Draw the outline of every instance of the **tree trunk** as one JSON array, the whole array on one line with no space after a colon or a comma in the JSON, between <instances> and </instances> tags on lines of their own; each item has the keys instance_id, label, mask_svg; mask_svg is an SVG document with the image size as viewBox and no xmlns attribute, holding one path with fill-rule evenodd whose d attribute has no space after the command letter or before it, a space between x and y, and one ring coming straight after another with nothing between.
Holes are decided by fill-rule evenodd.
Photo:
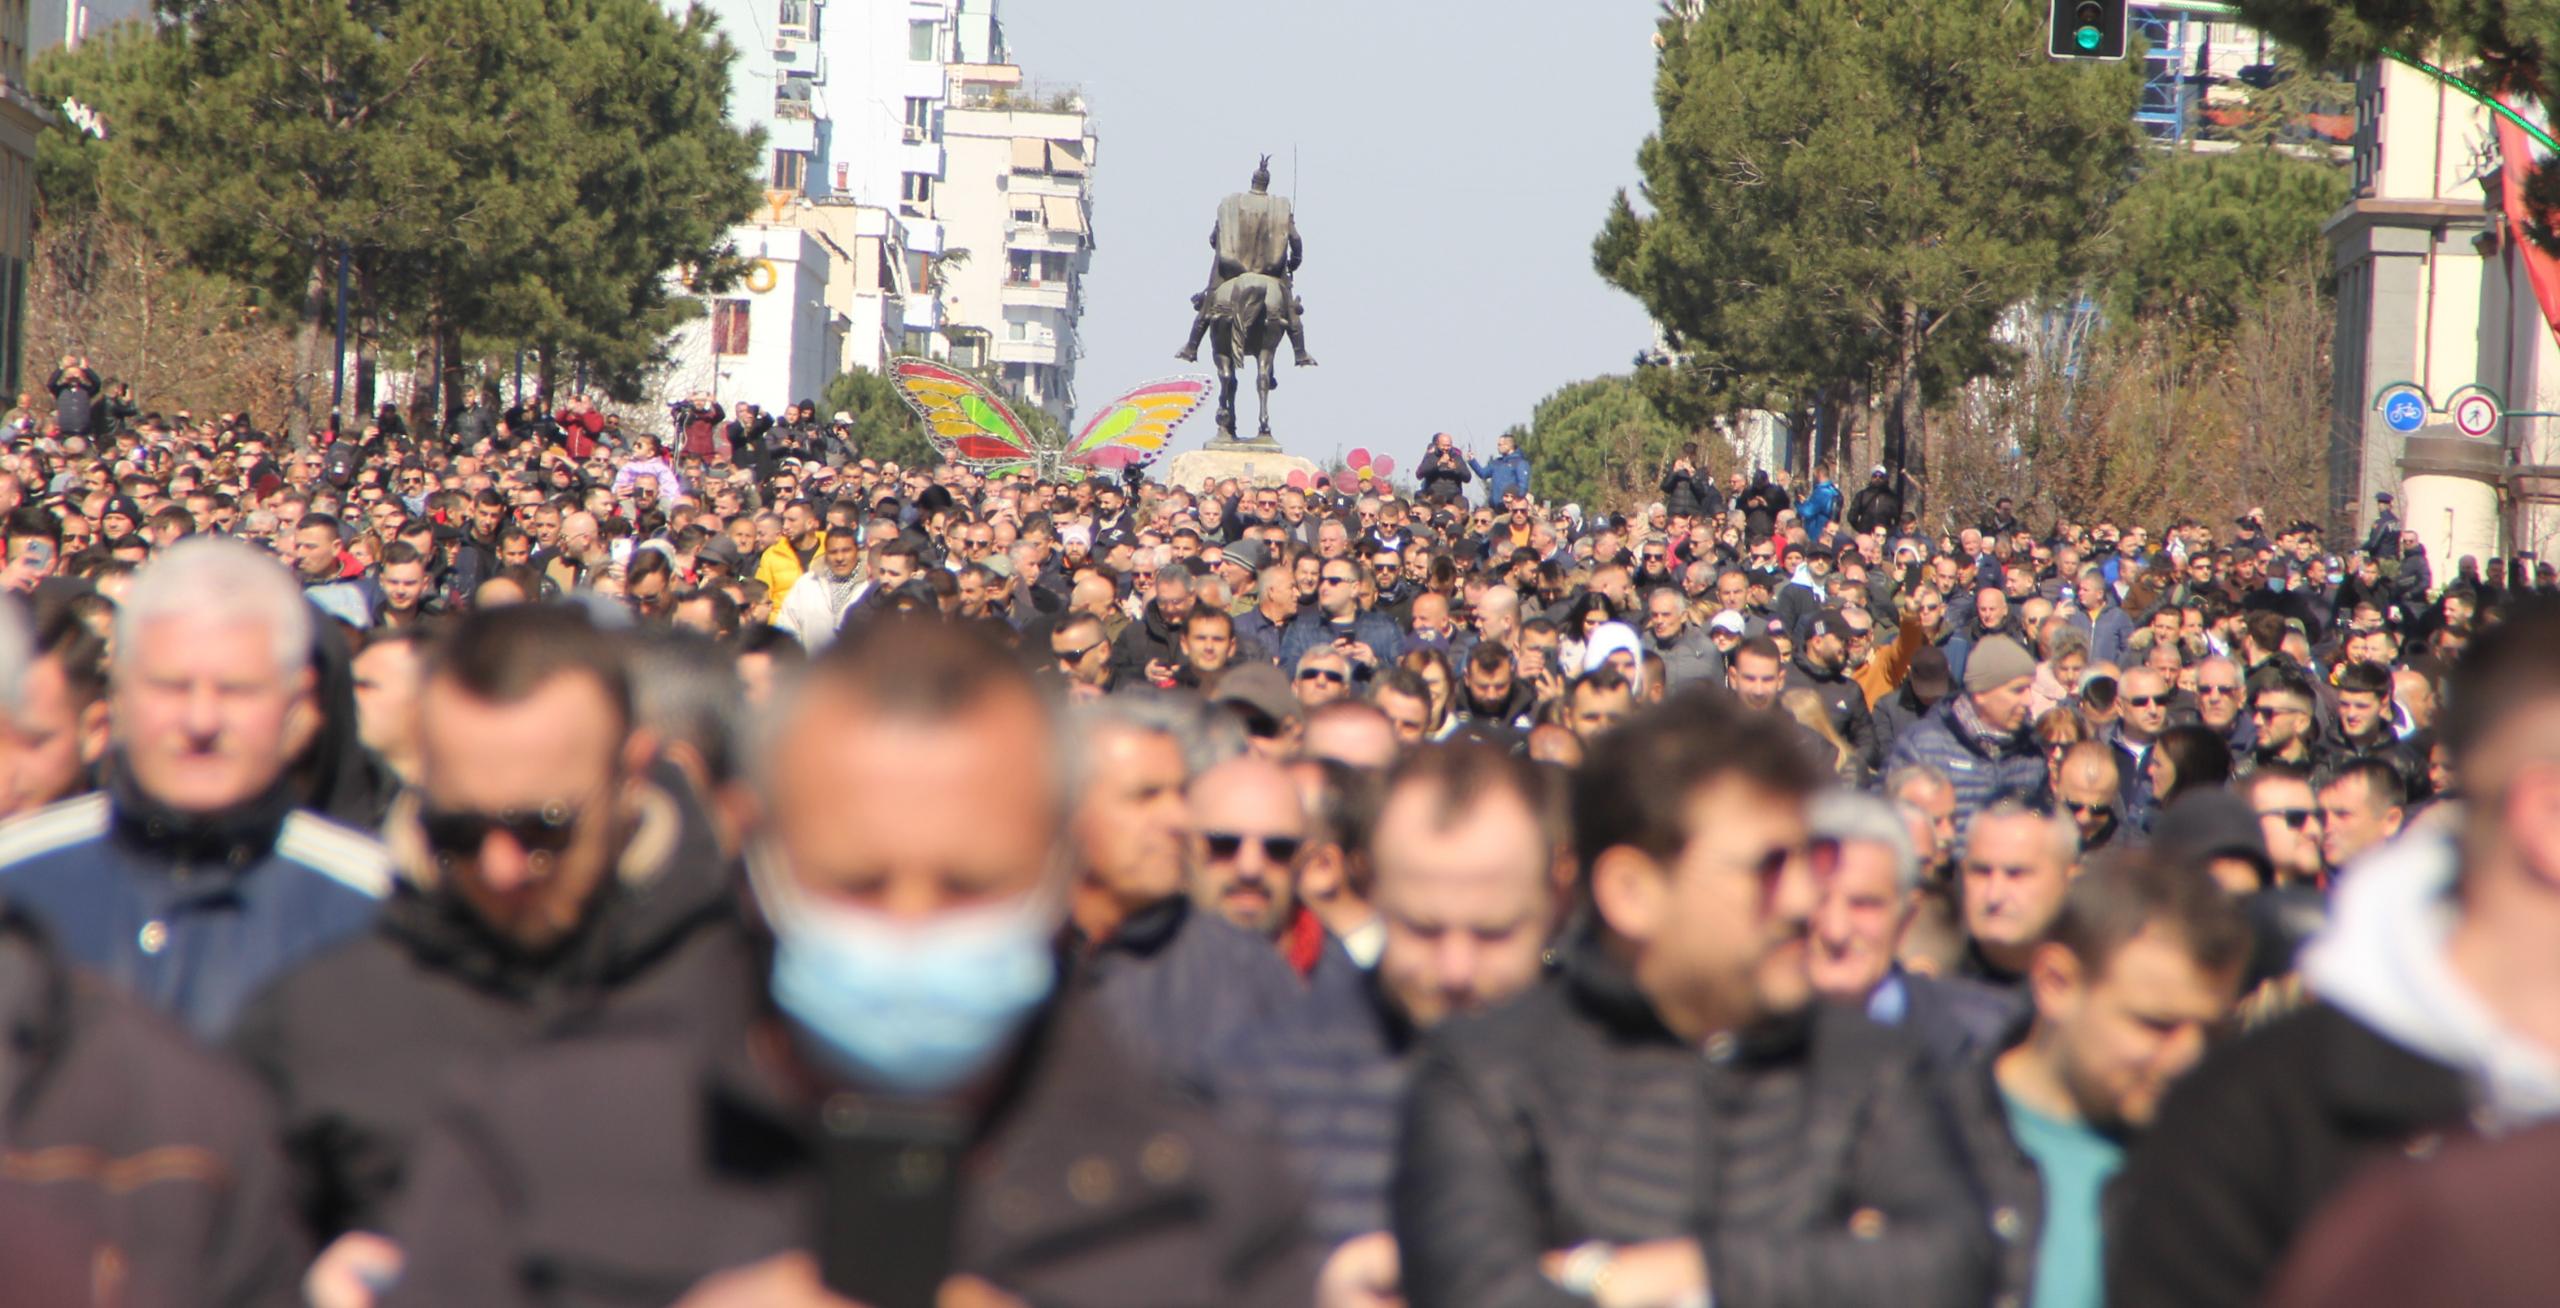
<instances>
[{"instance_id":1,"label":"tree trunk","mask_svg":"<svg viewBox=\"0 0 2560 1308\"><path fill-rule=\"evenodd\" d=\"M1920 355L1924 336L1918 304L1905 300L1899 317L1896 355L1885 427L1886 465L1907 475L1913 488L1905 494L1920 493L1926 478L1925 415L1920 386Z\"/></svg>"},{"instance_id":2,"label":"tree trunk","mask_svg":"<svg viewBox=\"0 0 2560 1308\"><path fill-rule=\"evenodd\" d=\"M314 430L314 387L321 372L322 342L332 337L329 260L325 249L314 248L296 341L288 431L305 435Z\"/></svg>"},{"instance_id":3,"label":"tree trunk","mask_svg":"<svg viewBox=\"0 0 2560 1308\"><path fill-rule=\"evenodd\" d=\"M462 338L458 324L447 321L439 324L437 331L437 352L441 370L439 408L439 429L447 427L463 407L464 361L462 355Z\"/></svg>"}]
</instances>

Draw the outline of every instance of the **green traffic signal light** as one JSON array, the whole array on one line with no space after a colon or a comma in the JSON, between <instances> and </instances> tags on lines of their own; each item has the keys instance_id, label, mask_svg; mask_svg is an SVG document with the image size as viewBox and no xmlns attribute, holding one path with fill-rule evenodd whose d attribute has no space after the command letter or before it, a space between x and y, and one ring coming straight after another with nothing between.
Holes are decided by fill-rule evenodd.
<instances>
[{"instance_id":1,"label":"green traffic signal light","mask_svg":"<svg viewBox=\"0 0 2560 1308\"><path fill-rule=\"evenodd\" d=\"M2103 40L2103 34L2098 28L2090 26L2084 26L2077 29L2074 34L2075 43L2084 51L2097 51Z\"/></svg>"}]
</instances>

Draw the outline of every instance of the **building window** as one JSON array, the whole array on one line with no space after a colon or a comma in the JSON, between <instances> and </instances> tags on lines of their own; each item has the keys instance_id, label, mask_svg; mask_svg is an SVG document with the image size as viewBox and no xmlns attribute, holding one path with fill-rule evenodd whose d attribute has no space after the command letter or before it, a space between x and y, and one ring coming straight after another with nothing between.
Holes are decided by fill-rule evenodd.
<instances>
[{"instance_id":1,"label":"building window","mask_svg":"<svg viewBox=\"0 0 2560 1308\"><path fill-rule=\"evenodd\" d=\"M1010 320L1008 326L1010 339L1016 341L1024 341L1028 339L1028 324L1018 320Z\"/></svg>"},{"instance_id":2,"label":"building window","mask_svg":"<svg viewBox=\"0 0 2560 1308\"><path fill-rule=\"evenodd\" d=\"M928 203L932 200L934 177L929 174L909 172L902 175L902 200L918 203Z\"/></svg>"},{"instance_id":3,"label":"building window","mask_svg":"<svg viewBox=\"0 0 2560 1308\"><path fill-rule=\"evenodd\" d=\"M721 355L742 355L749 352L750 336L750 306L748 300L724 299L713 303L713 353Z\"/></svg>"},{"instance_id":4,"label":"building window","mask_svg":"<svg viewBox=\"0 0 2560 1308\"><path fill-rule=\"evenodd\" d=\"M910 22L909 59L916 62L937 62L937 24L929 20L915 20Z\"/></svg>"},{"instance_id":5,"label":"building window","mask_svg":"<svg viewBox=\"0 0 2560 1308\"><path fill-rule=\"evenodd\" d=\"M1031 253L1022 251L1009 251L1008 281L1015 283L1031 283L1037 281L1036 264L1035 258Z\"/></svg>"},{"instance_id":6,"label":"building window","mask_svg":"<svg viewBox=\"0 0 2560 1308\"><path fill-rule=\"evenodd\" d=\"M777 149L774 154L771 178L774 189L798 192L805 190L811 154L807 151L784 149Z\"/></svg>"},{"instance_id":7,"label":"building window","mask_svg":"<svg viewBox=\"0 0 2560 1308\"><path fill-rule=\"evenodd\" d=\"M791 38L808 39L812 34L812 11L811 0L779 0L777 23L778 35Z\"/></svg>"},{"instance_id":8,"label":"building window","mask_svg":"<svg viewBox=\"0 0 2560 1308\"><path fill-rule=\"evenodd\" d=\"M905 102L905 124L911 133L927 137L931 135L934 115L935 101L927 97L906 97Z\"/></svg>"},{"instance_id":9,"label":"building window","mask_svg":"<svg viewBox=\"0 0 2560 1308\"><path fill-rule=\"evenodd\" d=\"M1040 225L1043 219L1042 209L1034 207L1018 207L1012 210L1013 221L1017 224L1035 226Z\"/></svg>"},{"instance_id":10,"label":"building window","mask_svg":"<svg viewBox=\"0 0 2560 1308\"><path fill-rule=\"evenodd\" d=\"M896 285L895 266L890 255L887 241L876 241L876 289L886 292Z\"/></svg>"},{"instance_id":11,"label":"building window","mask_svg":"<svg viewBox=\"0 0 2560 1308\"><path fill-rule=\"evenodd\" d=\"M776 88L775 113L776 118L805 119L813 117L815 76L812 72L787 72Z\"/></svg>"}]
</instances>

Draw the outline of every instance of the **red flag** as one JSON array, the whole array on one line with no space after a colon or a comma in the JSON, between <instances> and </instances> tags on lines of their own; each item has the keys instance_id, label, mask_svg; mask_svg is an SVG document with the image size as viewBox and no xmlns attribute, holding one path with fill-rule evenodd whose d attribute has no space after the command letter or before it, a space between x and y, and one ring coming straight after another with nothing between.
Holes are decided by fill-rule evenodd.
<instances>
[{"instance_id":1,"label":"red flag","mask_svg":"<svg viewBox=\"0 0 2560 1308\"><path fill-rule=\"evenodd\" d=\"M2532 139L2512 121L2501 115L2496 118L2500 149L2504 162L2502 170L2503 209L2511 232L2511 246L2522 261L2537 302L2556 340L2560 340L2560 260L2528 236L2527 184L2540 164L2534 153Z\"/></svg>"}]
</instances>

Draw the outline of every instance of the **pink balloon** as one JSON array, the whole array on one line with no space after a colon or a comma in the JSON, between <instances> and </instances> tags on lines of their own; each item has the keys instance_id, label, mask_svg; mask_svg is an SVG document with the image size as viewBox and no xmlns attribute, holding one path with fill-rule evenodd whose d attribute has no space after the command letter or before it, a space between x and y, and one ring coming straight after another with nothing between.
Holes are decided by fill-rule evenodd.
<instances>
[{"instance_id":1,"label":"pink balloon","mask_svg":"<svg viewBox=\"0 0 2560 1308\"><path fill-rule=\"evenodd\" d=\"M1349 453L1346 462L1347 466L1355 472L1371 466L1371 455L1365 448L1356 448Z\"/></svg>"},{"instance_id":2,"label":"pink balloon","mask_svg":"<svg viewBox=\"0 0 2560 1308\"><path fill-rule=\"evenodd\" d=\"M1292 470L1287 475L1285 482L1288 487L1304 490L1308 488L1309 484L1308 474L1303 470Z\"/></svg>"},{"instance_id":3,"label":"pink balloon","mask_svg":"<svg viewBox=\"0 0 2560 1308\"><path fill-rule=\"evenodd\" d=\"M1392 457L1382 455L1373 460L1371 467L1375 475L1379 480L1383 481L1389 478L1396 465Z\"/></svg>"},{"instance_id":4,"label":"pink balloon","mask_svg":"<svg viewBox=\"0 0 2560 1308\"><path fill-rule=\"evenodd\" d=\"M1333 481L1336 490L1346 494L1353 493L1360 484L1360 479L1355 472L1345 469L1334 474Z\"/></svg>"}]
</instances>

